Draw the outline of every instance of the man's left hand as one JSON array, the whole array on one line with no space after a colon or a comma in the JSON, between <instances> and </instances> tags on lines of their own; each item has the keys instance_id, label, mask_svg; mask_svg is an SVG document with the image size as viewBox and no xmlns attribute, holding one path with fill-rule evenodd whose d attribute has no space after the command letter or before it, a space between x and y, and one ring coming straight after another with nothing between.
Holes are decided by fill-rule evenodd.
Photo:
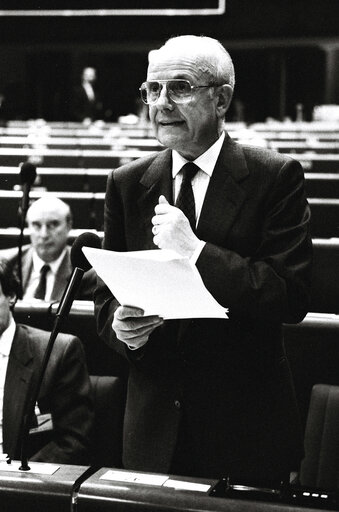
<instances>
[{"instance_id":1,"label":"man's left hand","mask_svg":"<svg viewBox=\"0 0 339 512\"><path fill-rule=\"evenodd\" d=\"M154 243L161 249L170 249L175 251L185 257L190 258L199 244L199 240L194 233L187 218L182 211L178 208L169 204L164 196L159 196L159 202L155 208L155 215L152 219L153 226L152 231L154 236L153 239Z\"/></svg>"}]
</instances>

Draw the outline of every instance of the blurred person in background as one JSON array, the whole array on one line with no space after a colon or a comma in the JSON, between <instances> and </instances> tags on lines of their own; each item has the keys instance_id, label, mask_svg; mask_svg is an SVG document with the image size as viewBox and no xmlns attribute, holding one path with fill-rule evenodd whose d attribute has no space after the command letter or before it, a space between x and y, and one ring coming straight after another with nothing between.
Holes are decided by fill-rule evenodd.
<instances>
[{"instance_id":1,"label":"blurred person in background","mask_svg":"<svg viewBox=\"0 0 339 512\"><path fill-rule=\"evenodd\" d=\"M71 95L71 102L70 107L72 120L87 123L97 120L102 119L103 115L103 104L96 86L97 80L97 70L93 67L85 67L82 72L81 79L81 83L77 86L74 87Z\"/></svg>"}]
</instances>

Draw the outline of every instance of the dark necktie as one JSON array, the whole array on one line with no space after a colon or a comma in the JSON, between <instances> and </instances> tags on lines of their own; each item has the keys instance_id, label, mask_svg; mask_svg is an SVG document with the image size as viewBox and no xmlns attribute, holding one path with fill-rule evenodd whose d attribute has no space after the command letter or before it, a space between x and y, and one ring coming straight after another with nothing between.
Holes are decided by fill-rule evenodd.
<instances>
[{"instance_id":1,"label":"dark necktie","mask_svg":"<svg viewBox=\"0 0 339 512\"><path fill-rule=\"evenodd\" d=\"M46 288L46 275L49 270L50 270L50 266L46 264L44 265L43 265L40 271L40 279L33 298L45 300Z\"/></svg>"},{"instance_id":2,"label":"dark necktie","mask_svg":"<svg viewBox=\"0 0 339 512\"><path fill-rule=\"evenodd\" d=\"M182 167L183 177L181 186L176 202L175 206L182 210L185 215L188 219L193 230L195 231L196 223L195 206L195 202L192 187L191 181L200 168L192 162L188 162Z\"/></svg>"}]
</instances>

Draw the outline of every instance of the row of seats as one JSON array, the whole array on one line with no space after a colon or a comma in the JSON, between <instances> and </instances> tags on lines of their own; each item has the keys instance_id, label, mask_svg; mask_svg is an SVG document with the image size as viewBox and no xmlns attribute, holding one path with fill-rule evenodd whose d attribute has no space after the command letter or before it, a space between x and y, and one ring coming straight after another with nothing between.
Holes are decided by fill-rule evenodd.
<instances>
[{"instance_id":1,"label":"row of seats","mask_svg":"<svg viewBox=\"0 0 339 512\"><path fill-rule=\"evenodd\" d=\"M130 147L125 140L123 143L119 142L115 146L111 144L106 146L107 149L97 149L96 145L92 144L93 149L81 147L70 148L50 147L39 146L31 147L6 147L0 146L0 157L3 166L19 166L21 162L28 160L37 166L67 168L115 168L122 164L151 153L156 149L162 149L158 145L147 147L147 145ZM310 148L298 152L292 146L288 152L286 148L282 152L287 153L292 157L300 161L303 166L305 172L339 172L339 153L332 150L327 149L320 153Z\"/></svg>"},{"instance_id":2,"label":"row of seats","mask_svg":"<svg viewBox=\"0 0 339 512\"><path fill-rule=\"evenodd\" d=\"M43 167L37 169L37 175L33 185L33 189L50 191L73 192L105 192L107 179L110 168L97 169L93 168L89 169L85 168L80 169L76 168L47 168ZM20 169L16 167L6 166L0 167L0 181L2 190L18 190L20 187Z\"/></svg>"},{"instance_id":3,"label":"row of seats","mask_svg":"<svg viewBox=\"0 0 339 512\"><path fill-rule=\"evenodd\" d=\"M45 136L31 137L0 136L0 147L5 148L26 148L42 147L50 149L96 149L100 150L123 149L133 148L141 150L150 150L155 151L162 147L156 139L146 138L139 138L119 137L115 138L107 137L102 138L96 137L79 137L75 138L71 137L47 137Z\"/></svg>"},{"instance_id":4,"label":"row of seats","mask_svg":"<svg viewBox=\"0 0 339 512\"><path fill-rule=\"evenodd\" d=\"M103 228L103 220L105 192L56 192L55 194L61 199L68 203L72 210L74 217L73 222L74 228L84 229L88 228L102 230ZM325 198L310 198L309 201L312 215L311 226L311 233L313 238L330 238L339 236L339 199ZM18 209L22 195L21 191L0 190L0 227L5 227L18 226ZM38 189L31 192L31 200L37 199L46 193Z\"/></svg>"},{"instance_id":5,"label":"row of seats","mask_svg":"<svg viewBox=\"0 0 339 512\"><path fill-rule=\"evenodd\" d=\"M70 167L79 168L87 167L90 168L114 168L152 152L147 150L131 149L100 150L98 149L61 149L33 148L6 148L0 147L0 158L3 166L18 166L24 161L28 160L38 166L66 168Z\"/></svg>"},{"instance_id":6,"label":"row of seats","mask_svg":"<svg viewBox=\"0 0 339 512\"><path fill-rule=\"evenodd\" d=\"M82 192L101 192L105 191L106 187L107 176L112 168L101 168L97 169L93 168L49 168L43 167L37 169L37 175L34 184L34 188L49 191ZM308 197L323 198L335 198L339 197L339 173L323 173L307 172L305 175L305 182L306 192ZM18 167L5 166L0 167L0 181L2 190L18 190L20 187L20 171Z\"/></svg>"}]
</instances>

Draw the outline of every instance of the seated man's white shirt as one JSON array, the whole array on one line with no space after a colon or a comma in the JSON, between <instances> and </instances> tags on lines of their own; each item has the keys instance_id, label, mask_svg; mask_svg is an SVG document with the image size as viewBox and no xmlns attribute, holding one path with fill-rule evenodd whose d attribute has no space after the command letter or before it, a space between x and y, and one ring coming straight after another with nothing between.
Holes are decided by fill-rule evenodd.
<instances>
[{"instance_id":1,"label":"seated man's white shirt","mask_svg":"<svg viewBox=\"0 0 339 512\"><path fill-rule=\"evenodd\" d=\"M23 296L24 299L29 299L34 298L34 295L40 280L40 272L42 267L46 264L38 255L34 250L32 261L32 271L27 284L26 289ZM54 287L56 275L58 271L66 252L66 247L57 259L49 263L50 269L46 275L46 289L45 300L49 301Z\"/></svg>"},{"instance_id":2,"label":"seated man's white shirt","mask_svg":"<svg viewBox=\"0 0 339 512\"><path fill-rule=\"evenodd\" d=\"M85 82L82 84L87 96L90 101L94 101L95 99L94 89L93 88L91 84L87 82Z\"/></svg>"},{"instance_id":3,"label":"seated man's white shirt","mask_svg":"<svg viewBox=\"0 0 339 512\"><path fill-rule=\"evenodd\" d=\"M10 323L6 330L5 330L0 338L0 452L3 453L2 447L3 443L2 427L2 423L3 399L5 382L8 363L13 340L15 335L16 325L14 320L11 315Z\"/></svg>"},{"instance_id":4,"label":"seated man's white shirt","mask_svg":"<svg viewBox=\"0 0 339 512\"><path fill-rule=\"evenodd\" d=\"M192 188L195 202L196 216L196 226L198 223L199 219L207 190L215 166L220 153L225 136L225 132L222 133L218 140L206 151L192 162L200 168L192 180ZM179 193L183 177L181 170L188 160L181 156L177 151L173 150L172 153L172 170L174 203L175 203ZM201 241L191 258L192 262L195 264L206 242Z\"/></svg>"}]
</instances>

